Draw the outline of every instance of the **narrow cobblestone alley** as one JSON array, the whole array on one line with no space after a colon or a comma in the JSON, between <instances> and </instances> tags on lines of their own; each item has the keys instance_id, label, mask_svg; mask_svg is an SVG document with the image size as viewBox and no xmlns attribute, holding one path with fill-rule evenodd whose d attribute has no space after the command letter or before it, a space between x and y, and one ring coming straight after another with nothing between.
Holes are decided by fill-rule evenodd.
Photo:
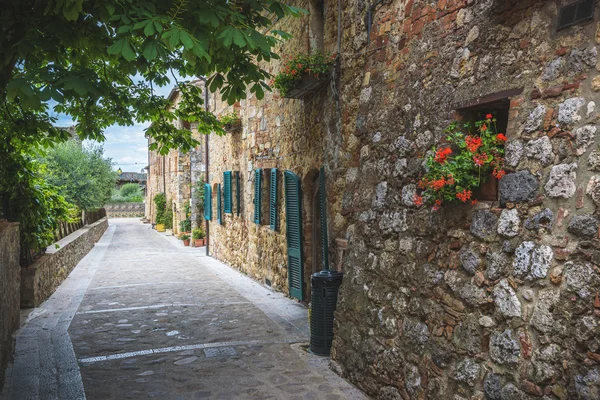
<instances>
[{"instance_id":1,"label":"narrow cobblestone alley","mask_svg":"<svg viewBox=\"0 0 600 400\"><path fill-rule=\"evenodd\" d=\"M32 313L17 335L14 364L8 369L2 399L147 399L360 399L365 398L359 391L328 369L328 360L305 353L303 345L308 341L307 310L301 305L265 288L234 270L205 255L204 249L184 248L176 238L162 236L136 219L110 220L110 226L104 236L51 298Z\"/></svg>"}]
</instances>

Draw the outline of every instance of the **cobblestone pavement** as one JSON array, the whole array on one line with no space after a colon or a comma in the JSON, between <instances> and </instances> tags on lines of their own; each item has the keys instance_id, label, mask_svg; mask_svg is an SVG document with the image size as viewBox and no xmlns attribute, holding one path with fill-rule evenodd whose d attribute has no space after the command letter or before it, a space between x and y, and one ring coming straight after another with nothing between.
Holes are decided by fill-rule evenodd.
<instances>
[{"instance_id":1,"label":"cobblestone pavement","mask_svg":"<svg viewBox=\"0 0 600 400\"><path fill-rule=\"evenodd\" d=\"M270 399L367 399L362 393L329 370L327 358L318 357L305 352L308 335L307 309L303 306L268 289L204 254L204 249L185 248L174 237L165 237L135 219L110 220L110 226L102 239L47 302L33 311L17 335L14 365L8 368L2 399Z\"/></svg>"}]
</instances>

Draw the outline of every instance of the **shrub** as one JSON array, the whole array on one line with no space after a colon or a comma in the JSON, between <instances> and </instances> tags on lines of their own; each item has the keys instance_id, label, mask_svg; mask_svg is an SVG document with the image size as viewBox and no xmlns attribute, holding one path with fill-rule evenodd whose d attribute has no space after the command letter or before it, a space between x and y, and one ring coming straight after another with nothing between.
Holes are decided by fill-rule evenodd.
<instances>
[{"instance_id":1,"label":"shrub","mask_svg":"<svg viewBox=\"0 0 600 400\"><path fill-rule=\"evenodd\" d=\"M172 229L173 227L173 214L172 203L170 199L169 201L165 211L164 217L164 221L165 229Z\"/></svg>"},{"instance_id":2,"label":"shrub","mask_svg":"<svg viewBox=\"0 0 600 400\"><path fill-rule=\"evenodd\" d=\"M205 236L205 234L202 228L200 227L196 228L194 228L192 232L192 238L196 240L197 239L203 239Z\"/></svg>"},{"instance_id":3,"label":"shrub","mask_svg":"<svg viewBox=\"0 0 600 400\"><path fill-rule=\"evenodd\" d=\"M141 188L139 184L133 183L127 183L122 186L120 190L120 195L125 198L138 196L140 197L142 196L142 192Z\"/></svg>"},{"instance_id":4,"label":"shrub","mask_svg":"<svg viewBox=\"0 0 600 400\"><path fill-rule=\"evenodd\" d=\"M189 240L190 238L191 237L187 234L182 234L181 236L180 234L180 239L186 241L184 240Z\"/></svg>"},{"instance_id":5,"label":"shrub","mask_svg":"<svg viewBox=\"0 0 600 400\"><path fill-rule=\"evenodd\" d=\"M165 219L166 197L164 193L160 193L156 195L155 194L154 201L156 208L156 218L155 223L158 224L163 224L165 223Z\"/></svg>"}]
</instances>

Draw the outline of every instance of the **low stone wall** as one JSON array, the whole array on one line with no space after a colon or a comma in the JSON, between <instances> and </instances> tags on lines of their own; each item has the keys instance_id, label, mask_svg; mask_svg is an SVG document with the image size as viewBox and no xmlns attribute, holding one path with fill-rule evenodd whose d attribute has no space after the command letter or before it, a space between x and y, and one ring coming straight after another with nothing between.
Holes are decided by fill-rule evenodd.
<instances>
[{"instance_id":1,"label":"low stone wall","mask_svg":"<svg viewBox=\"0 0 600 400\"><path fill-rule=\"evenodd\" d=\"M13 340L12 336L13 332L17 330L19 326L20 309L19 305L20 299L20 283L21 279L20 275L19 256L20 252L19 229L19 223L0 222L0 389L4 380L4 371L12 352Z\"/></svg>"},{"instance_id":2,"label":"low stone wall","mask_svg":"<svg viewBox=\"0 0 600 400\"><path fill-rule=\"evenodd\" d=\"M145 204L141 202L139 203L122 203L108 204L104 207L106 211L109 218L128 218L143 217L145 213Z\"/></svg>"},{"instance_id":3,"label":"low stone wall","mask_svg":"<svg viewBox=\"0 0 600 400\"><path fill-rule=\"evenodd\" d=\"M101 238L108 226L108 218L103 218L91 225L87 225L57 242L58 249L53 243L44 255L29 267L21 269L21 308L37 307L48 298L65 279L77 264L93 248L95 243Z\"/></svg>"}]
</instances>

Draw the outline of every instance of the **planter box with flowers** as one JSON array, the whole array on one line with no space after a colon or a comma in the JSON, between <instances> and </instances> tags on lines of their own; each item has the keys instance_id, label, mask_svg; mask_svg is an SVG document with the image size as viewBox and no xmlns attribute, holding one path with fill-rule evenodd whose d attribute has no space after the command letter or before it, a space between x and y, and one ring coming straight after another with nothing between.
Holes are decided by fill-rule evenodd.
<instances>
[{"instance_id":1,"label":"planter box with flowers","mask_svg":"<svg viewBox=\"0 0 600 400\"><path fill-rule=\"evenodd\" d=\"M432 205L434 210L438 210L444 202L457 202L476 204L477 200L473 198L473 190L477 190L495 178L499 180L505 175L504 166L504 145L507 139L504 133L496 133L496 120L491 114L487 114L485 120L478 121L473 124L467 123L454 122L445 129L447 143L441 147L432 149L433 154L429 157L426 163L428 171L418 184L423 193L414 195L413 203L417 206L427 204Z\"/></svg>"},{"instance_id":2,"label":"planter box with flowers","mask_svg":"<svg viewBox=\"0 0 600 400\"><path fill-rule=\"evenodd\" d=\"M331 54L324 54L320 52L316 52L311 55L299 54L290 59L286 62L283 70L276 75L273 82L274 87L278 89L281 97L299 99L317 91L330 80L330 73L334 65L335 55Z\"/></svg>"},{"instance_id":3,"label":"planter box with flowers","mask_svg":"<svg viewBox=\"0 0 600 400\"><path fill-rule=\"evenodd\" d=\"M201 247L205 245L205 235L204 230L200 227L192 229L192 238L194 241L194 246L197 247Z\"/></svg>"},{"instance_id":4,"label":"planter box with flowers","mask_svg":"<svg viewBox=\"0 0 600 400\"><path fill-rule=\"evenodd\" d=\"M234 112L227 114L225 114L219 117L219 120L224 130L230 132L234 132L240 129L242 125L241 120L238 115Z\"/></svg>"}]
</instances>

